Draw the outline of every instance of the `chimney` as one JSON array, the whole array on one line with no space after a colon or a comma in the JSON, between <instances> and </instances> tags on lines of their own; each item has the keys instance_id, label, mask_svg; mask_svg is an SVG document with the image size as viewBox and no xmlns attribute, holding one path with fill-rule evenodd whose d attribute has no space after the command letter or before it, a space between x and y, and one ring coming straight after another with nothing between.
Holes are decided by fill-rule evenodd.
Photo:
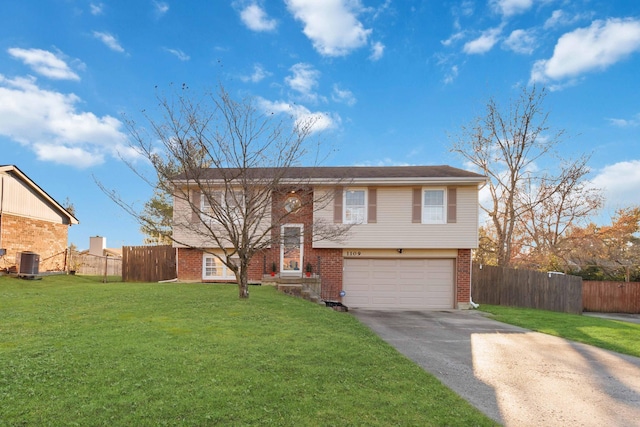
<instances>
[{"instance_id":1,"label":"chimney","mask_svg":"<svg viewBox=\"0 0 640 427\"><path fill-rule=\"evenodd\" d=\"M90 243L89 254L97 256L104 256L104 250L106 247L106 238L101 236L97 236L93 237L90 237Z\"/></svg>"}]
</instances>

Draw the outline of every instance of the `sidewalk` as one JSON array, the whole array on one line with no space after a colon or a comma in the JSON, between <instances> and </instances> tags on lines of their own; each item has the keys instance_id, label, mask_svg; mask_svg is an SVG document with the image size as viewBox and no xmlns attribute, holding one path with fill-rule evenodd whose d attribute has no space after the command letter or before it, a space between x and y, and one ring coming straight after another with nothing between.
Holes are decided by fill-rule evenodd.
<instances>
[{"instance_id":1,"label":"sidewalk","mask_svg":"<svg viewBox=\"0 0 640 427\"><path fill-rule=\"evenodd\" d=\"M588 316L620 321L628 322L633 323L640 324L640 314L615 313L610 313L588 312L583 312L583 316Z\"/></svg>"}]
</instances>

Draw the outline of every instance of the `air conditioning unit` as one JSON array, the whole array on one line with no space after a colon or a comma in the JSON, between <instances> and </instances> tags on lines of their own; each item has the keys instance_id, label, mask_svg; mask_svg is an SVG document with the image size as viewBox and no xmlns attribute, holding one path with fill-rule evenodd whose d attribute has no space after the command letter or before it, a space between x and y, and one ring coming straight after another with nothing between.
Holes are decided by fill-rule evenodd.
<instances>
[{"instance_id":1,"label":"air conditioning unit","mask_svg":"<svg viewBox=\"0 0 640 427\"><path fill-rule=\"evenodd\" d=\"M28 252L21 252L20 255L19 270L19 274L32 275L37 275L39 272L39 266L40 256L36 253L26 251Z\"/></svg>"}]
</instances>

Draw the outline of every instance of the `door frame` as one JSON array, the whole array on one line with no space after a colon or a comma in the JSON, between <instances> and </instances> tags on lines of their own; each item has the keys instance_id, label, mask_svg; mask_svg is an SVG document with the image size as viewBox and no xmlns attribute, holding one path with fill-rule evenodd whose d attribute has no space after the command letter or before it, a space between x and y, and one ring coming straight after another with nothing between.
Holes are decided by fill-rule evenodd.
<instances>
[{"instance_id":1,"label":"door frame","mask_svg":"<svg viewBox=\"0 0 640 427\"><path fill-rule=\"evenodd\" d=\"M304 252L304 225L301 223L290 223L286 224L282 224L280 232L281 234L280 245L280 257L279 268L281 276L285 276L302 277L303 268ZM300 241L299 242L299 251L298 270L285 270L284 267L285 234L284 233L285 228L298 228L299 232Z\"/></svg>"}]
</instances>

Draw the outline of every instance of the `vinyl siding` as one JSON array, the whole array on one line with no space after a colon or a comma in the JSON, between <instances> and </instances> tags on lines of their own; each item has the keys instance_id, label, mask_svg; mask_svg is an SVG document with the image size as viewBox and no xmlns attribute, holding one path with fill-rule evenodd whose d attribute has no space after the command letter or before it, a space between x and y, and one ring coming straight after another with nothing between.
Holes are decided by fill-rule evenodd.
<instances>
[{"instance_id":1,"label":"vinyl siding","mask_svg":"<svg viewBox=\"0 0 640 427\"><path fill-rule=\"evenodd\" d=\"M51 204L35 191L23 182L10 175L0 175L2 182L0 186L0 200L2 200L1 210L4 212L28 218L43 220L55 223L68 225L69 221L68 217L62 214L59 209Z\"/></svg>"},{"instance_id":2,"label":"vinyl siding","mask_svg":"<svg viewBox=\"0 0 640 427\"><path fill-rule=\"evenodd\" d=\"M174 206L173 217L173 236L175 240L174 247L186 247L213 248L218 246L212 237L207 236L208 231L191 209L189 202L182 197L174 197L173 206ZM270 210L267 211L259 226L263 230L267 228L271 219ZM231 243L226 247L231 248ZM224 233L221 227L220 233Z\"/></svg>"},{"instance_id":3,"label":"vinyl siding","mask_svg":"<svg viewBox=\"0 0 640 427\"><path fill-rule=\"evenodd\" d=\"M412 209L413 187L377 187L377 222L373 224L361 224L352 227L346 239L338 244L334 242L324 241L315 242L313 247L322 248L394 248L415 249L419 248L432 249L477 248L478 240L478 190L476 186L457 186L456 215L456 222L444 224L424 224L412 222ZM315 213L315 220L326 222L332 222L334 214L332 205ZM318 191L332 191L326 188Z\"/></svg>"}]
</instances>

